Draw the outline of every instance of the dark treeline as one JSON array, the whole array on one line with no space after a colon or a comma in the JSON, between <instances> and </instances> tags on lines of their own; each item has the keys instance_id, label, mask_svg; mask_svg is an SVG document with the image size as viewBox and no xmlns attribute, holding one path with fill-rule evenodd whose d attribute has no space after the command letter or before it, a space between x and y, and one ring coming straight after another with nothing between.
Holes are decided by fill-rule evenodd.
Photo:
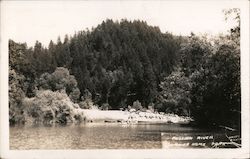
<instances>
[{"instance_id":1,"label":"dark treeline","mask_svg":"<svg viewBox=\"0 0 250 159\"><path fill-rule=\"evenodd\" d=\"M231 29L230 34L212 39L210 39L192 34L187 37L175 36L169 33L162 33L158 27L149 26L146 22L140 21L132 21L123 20L120 22L114 22L111 20L106 20L90 31L81 31L70 37L66 35L63 41L59 37L57 42L50 41L48 48L44 47L40 42L36 42L34 47L28 48L26 44L17 43L11 40L9 41L10 87L10 121L14 123L19 120L24 112L25 106L23 99L38 98L37 91L46 90L57 91L63 89L73 103L79 104L80 108L89 108L85 101L90 101L95 105L103 109L122 109L135 105L135 101L141 105L138 109L153 107L155 110L170 113L174 113L193 117L199 124L214 125L228 125L234 127L239 126L240 108L240 70L239 25Z\"/></svg>"},{"instance_id":2,"label":"dark treeline","mask_svg":"<svg viewBox=\"0 0 250 159\"><path fill-rule=\"evenodd\" d=\"M155 98L157 94L159 82L172 71L176 63L176 53L180 45L180 40L170 34L162 34L158 27L153 27L149 26L144 22L137 21L131 22L125 20L120 23L115 23L111 20L108 20L91 31L82 31L69 38L67 35L62 43L59 37L56 45L51 41L48 48L43 47L41 43L37 42L34 47L29 49L23 44L19 45L10 40L10 65L18 72L22 74L31 81L31 88L34 80L46 72L50 73L54 72L57 67L66 67L76 79L82 96L86 89L91 92L94 102L98 104L107 103L114 109L131 105L135 100L139 100L145 106L150 103L155 102ZM18 50L23 52L22 57L16 58L11 56ZM34 96L34 89L30 89L26 92L28 97ZM13 60L19 60L20 64L14 64Z\"/></svg>"}]
</instances>

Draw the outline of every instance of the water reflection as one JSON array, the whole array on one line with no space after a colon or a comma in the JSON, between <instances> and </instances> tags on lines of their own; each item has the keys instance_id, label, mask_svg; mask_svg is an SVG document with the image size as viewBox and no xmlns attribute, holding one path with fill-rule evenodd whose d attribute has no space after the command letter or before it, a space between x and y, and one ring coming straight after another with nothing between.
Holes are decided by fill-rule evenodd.
<instances>
[{"instance_id":1,"label":"water reflection","mask_svg":"<svg viewBox=\"0 0 250 159\"><path fill-rule=\"evenodd\" d=\"M48 127L42 126L26 126L22 127L18 126L12 127L10 129L10 149L158 149L162 148L161 135L162 132L166 132L172 134L187 132L197 132L201 130L190 127L183 127L179 125L172 124L166 125L132 125L106 124L96 124L89 124L76 125L58 126L52 126Z\"/></svg>"}]
</instances>

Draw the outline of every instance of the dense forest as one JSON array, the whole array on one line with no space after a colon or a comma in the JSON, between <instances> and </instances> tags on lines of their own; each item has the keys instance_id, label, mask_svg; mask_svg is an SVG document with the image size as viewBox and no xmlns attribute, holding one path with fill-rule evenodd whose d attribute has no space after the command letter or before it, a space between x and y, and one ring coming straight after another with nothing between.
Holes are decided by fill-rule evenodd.
<instances>
[{"instance_id":1,"label":"dense forest","mask_svg":"<svg viewBox=\"0 0 250 159\"><path fill-rule=\"evenodd\" d=\"M73 117L59 113L70 114L77 109L88 109L95 107L105 110L110 109L126 109L130 106L142 111L152 107L157 111L187 116L191 116L199 125L224 125L239 128L241 111L240 66L240 26L238 25L228 31L228 34L209 38L205 36L198 36L192 33L188 36L176 36L170 33L162 33L158 27L150 26L144 21L137 20L133 21L123 20L119 22L108 19L90 30L80 31L71 36L66 35L62 41L59 36L57 42L50 41L49 46L45 48L38 40L33 47L29 47L24 43L19 43L9 40L9 116L10 124L27 122L28 117L49 119L56 118L58 122L64 122L70 118L77 121L81 116L75 112ZM235 15L234 19L239 23L239 10L229 10L225 15Z\"/></svg>"}]
</instances>

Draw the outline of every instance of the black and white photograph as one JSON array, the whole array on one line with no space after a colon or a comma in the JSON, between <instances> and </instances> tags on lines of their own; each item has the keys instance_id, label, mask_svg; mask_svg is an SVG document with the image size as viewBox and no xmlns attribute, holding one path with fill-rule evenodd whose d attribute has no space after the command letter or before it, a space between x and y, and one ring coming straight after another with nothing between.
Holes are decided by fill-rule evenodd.
<instances>
[{"instance_id":1,"label":"black and white photograph","mask_svg":"<svg viewBox=\"0 0 250 159\"><path fill-rule=\"evenodd\" d=\"M64 1L1 1L1 116L1 158L111 158L176 158L249 158L249 27L249 1L174 1L162 0L152 1L142 0L134 1L120 0L90 1L86 0Z\"/></svg>"}]
</instances>

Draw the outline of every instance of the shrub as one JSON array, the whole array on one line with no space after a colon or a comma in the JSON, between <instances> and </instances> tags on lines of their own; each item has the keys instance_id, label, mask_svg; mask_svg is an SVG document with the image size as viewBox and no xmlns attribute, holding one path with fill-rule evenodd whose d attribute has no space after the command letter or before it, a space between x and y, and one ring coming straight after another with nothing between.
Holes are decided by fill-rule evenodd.
<instances>
[{"instance_id":1,"label":"shrub","mask_svg":"<svg viewBox=\"0 0 250 159\"><path fill-rule=\"evenodd\" d=\"M74 76L70 74L68 69L63 67L57 67L55 71L51 74L47 73L42 74L38 80L37 81L37 86L39 90L43 90L42 89L46 90L48 89L54 91L58 91L65 90L68 95L73 102L77 102L79 99L80 94L80 90L77 87L77 82Z\"/></svg>"},{"instance_id":2,"label":"shrub","mask_svg":"<svg viewBox=\"0 0 250 159\"><path fill-rule=\"evenodd\" d=\"M101 110L109 110L111 108L109 104L107 103L103 103L101 107Z\"/></svg>"},{"instance_id":3,"label":"shrub","mask_svg":"<svg viewBox=\"0 0 250 159\"><path fill-rule=\"evenodd\" d=\"M137 100L133 102L133 104L132 108L133 108L137 110L142 110L143 107L142 107L141 103Z\"/></svg>"},{"instance_id":4,"label":"shrub","mask_svg":"<svg viewBox=\"0 0 250 159\"><path fill-rule=\"evenodd\" d=\"M53 92L49 90L39 90L41 91L37 91L36 96L33 98L25 98L23 105L25 105L25 108L29 117L31 117L33 122L52 123L56 122L57 123L61 123L65 124L70 122L74 122L77 120L82 120L83 116L83 112L82 111L79 107L78 105L73 103L68 96L65 91L59 91Z\"/></svg>"}]
</instances>

